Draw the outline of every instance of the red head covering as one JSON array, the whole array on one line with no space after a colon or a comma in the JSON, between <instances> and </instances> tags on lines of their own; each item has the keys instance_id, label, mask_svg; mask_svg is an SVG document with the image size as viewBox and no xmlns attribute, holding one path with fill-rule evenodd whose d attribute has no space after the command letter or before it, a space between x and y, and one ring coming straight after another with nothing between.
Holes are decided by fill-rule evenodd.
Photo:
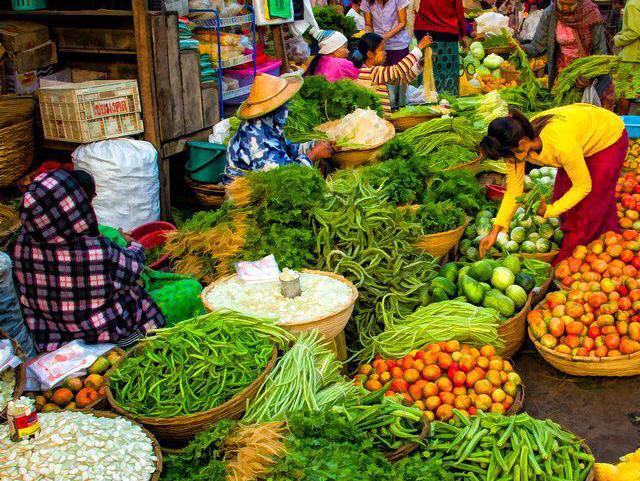
<instances>
[{"instance_id":1,"label":"red head covering","mask_svg":"<svg viewBox=\"0 0 640 481\"><path fill-rule=\"evenodd\" d=\"M577 31L580 51L583 56L587 56L591 54L593 45L592 30L593 26L599 24L603 24L604 20L596 4L591 0L578 0L576 9L572 12L568 13L563 13L558 9L557 0L553 0L558 20Z\"/></svg>"}]
</instances>

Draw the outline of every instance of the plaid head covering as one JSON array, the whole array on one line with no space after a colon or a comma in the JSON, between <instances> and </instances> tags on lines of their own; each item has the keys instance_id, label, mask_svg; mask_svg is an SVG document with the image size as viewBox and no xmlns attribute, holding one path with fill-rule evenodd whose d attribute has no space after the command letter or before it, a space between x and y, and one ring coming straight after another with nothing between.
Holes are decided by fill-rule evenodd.
<instances>
[{"instance_id":1,"label":"plaid head covering","mask_svg":"<svg viewBox=\"0 0 640 481\"><path fill-rule=\"evenodd\" d=\"M600 24L604 24L604 19L597 5L591 0L578 0L576 9L572 12L564 13L558 9L557 0L554 0L557 18L566 25L576 30L581 56L587 56L591 55L593 45L592 30L595 25Z\"/></svg>"},{"instance_id":2,"label":"plaid head covering","mask_svg":"<svg viewBox=\"0 0 640 481\"><path fill-rule=\"evenodd\" d=\"M38 176L29 187L20 206L21 230L14 248L15 276L17 291L24 315L38 350L52 351L75 339L82 339L88 343L115 342L163 325L164 319L158 308L138 282L144 267L144 247L134 243L128 248L119 247L98 234L98 223L90 201L75 179L66 170L55 170Z\"/></svg>"}]
</instances>

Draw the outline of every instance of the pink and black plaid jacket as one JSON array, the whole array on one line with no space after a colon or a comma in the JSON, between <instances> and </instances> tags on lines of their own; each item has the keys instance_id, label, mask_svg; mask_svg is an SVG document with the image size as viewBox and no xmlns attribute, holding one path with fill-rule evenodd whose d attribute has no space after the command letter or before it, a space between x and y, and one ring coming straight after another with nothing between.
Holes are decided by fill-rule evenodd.
<instances>
[{"instance_id":1,"label":"pink and black plaid jacket","mask_svg":"<svg viewBox=\"0 0 640 481\"><path fill-rule=\"evenodd\" d=\"M163 326L164 319L159 309L138 282L144 267L144 248L136 243L125 249L117 246L98 234L96 217L89 199L74 179L64 169L38 175L25 194L20 207L21 229L14 250L16 287L25 318L37 347L41 351L51 351L74 339L82 339L89 343L114 342L124 339L139 331L143 334L148 330Z\"/></svg>"}]
</instances>

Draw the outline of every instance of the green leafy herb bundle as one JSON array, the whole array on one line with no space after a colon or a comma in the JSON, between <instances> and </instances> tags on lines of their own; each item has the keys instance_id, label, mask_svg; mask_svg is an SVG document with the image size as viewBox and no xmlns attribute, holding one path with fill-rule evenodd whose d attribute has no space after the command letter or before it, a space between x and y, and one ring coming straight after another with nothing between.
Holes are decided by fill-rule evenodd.
<instances>
[{"instance_id":1,"label":"green leafy herb bundle","mask_svg":"<svg viewBox=\"0 0 640 481\"><path fill-rule=\"evenodd\" d=\"M291 433L287 443L287 454L273 466L266 477L266 481L297 481L301 480L314 481L453 481L452 476L443 470L440 460L436 458L426 459L419 454L407 457L395 464L390 463L384 456L382 452L376 449L370 436L340 414L329 411L309 414L294 414L289 417L288 424Z\"/></svg>"},{"instance_id":2,"label":"green leafy herb bundle","mask_svg":"<svg viewBox=\"0 0 640 481\"><path fill-rule=\"evenodd\" d=\"M429 202L425 203L413 214L422 226L425 234L433 234L448 231L459 227L465 222L465 216L463 211L451 200L445 200L438 202Z\"/></svg>"},{"instance_id":3,"label":"green leafy herb bundle","mask_svg":"<svg viewBox=\"0 0 640 481\"><path fill-rule=\"evenodd\" d=\"M313 8L314 15L320 29L325 30L332 30L341 32L348 38L352 37L356 30L356 24L354 19L343 14L334 6L323 6Z\"/></svg>"},{"instance_id":4,"label":"green leafy herb bundle","mask_svg":"<svg viewBox=\"0 0 640 481\"><path fill-rule=\"evenodd\" d=\"M485 188L478 183L474 175L466 171L460 170L455 170L436 173L428 180L427 185L422 201L424 203L451 200L469 216L475 217L477 213L487 207L486 193Z\"/></svg>"},{"instance_id":5,"label":"green leafy herb bundle","mask_svg":"<svg viewBox=\"0 0 640 481\"><path fill-rule=\"evenodd\" d=\"M456 144L442 146L427 156L427 163L432 171L439 171L451 168L470 163L478 157L477 152Z\"/></svg>"}]
</instances>

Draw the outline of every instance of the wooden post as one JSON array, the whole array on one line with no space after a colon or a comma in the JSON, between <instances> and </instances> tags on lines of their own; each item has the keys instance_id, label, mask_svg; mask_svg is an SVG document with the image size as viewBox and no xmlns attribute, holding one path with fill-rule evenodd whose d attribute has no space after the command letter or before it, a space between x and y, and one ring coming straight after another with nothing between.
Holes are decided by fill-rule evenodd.
<instances>
[{"instance_id":1,"label":"wooden post","mask_svg":"<svg viewBox=\"0 0 640 481\"><path fill-rule=\"evenodd\" d=\"M282 60L281 73L288 73L291 71L286 52L283 30L282 29L282 25L271 25L270 27L274 43L275 52L278 59Z\"/></svg>"},{"instance_id":2,"label":"wooden post","mask_svg":"<svg viewBox=\"0 0 640 481\"><path fill-rule=\"evenodd\" d=\"M162 155L161 143L156 104L155 87L153 77L154 70L152 40L147 4L147 0L132 0L132 11L137 54L138 78L145 129L144 138L155 146L158 153L158 162L160 182L160 199L161 215L163 219L167 220L171 218L170 205L170 189L169 160Z\"/></svg>"}]
</instances>

